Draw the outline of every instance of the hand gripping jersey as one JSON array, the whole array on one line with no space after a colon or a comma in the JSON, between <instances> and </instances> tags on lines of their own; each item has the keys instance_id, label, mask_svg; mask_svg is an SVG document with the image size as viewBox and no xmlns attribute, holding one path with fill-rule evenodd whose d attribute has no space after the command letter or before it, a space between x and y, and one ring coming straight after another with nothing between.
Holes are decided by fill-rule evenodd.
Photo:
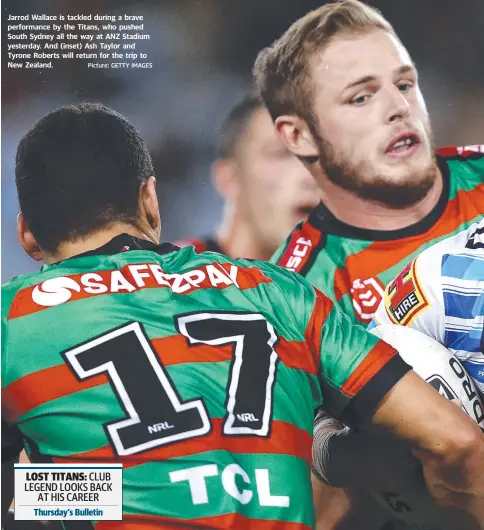
<instances>
[{"instance_id":1,"label":"hand gripping jersey","mask_svg":"<svg viewBox=\"0 0 484 530\"><path fill-rule=\"evenodd\" d=\"M384 298L370 326L386 323L400 324L414 328L433 338L446 347L461 361L480 393L484 397L484 219L465 230L427 249L403 269L400 273L386 288Z\"/></svg>"},{"instance_id":2,"label":"hand gripping jersey","mask_svg":"<svg viewBox=\"0 0 484 530\"><path fill-rule=\"evenodd\" d=\"M299 225L271 261L302 275L313 285L323 291L348 315L356 322L366 325L371 321L382 298L385 286L395 277L397 273L425 248L448 236L464 229L484 215L484 145L461 148L447 148L437 151L437 161L443 176L444 188L440 199L434 210L418 223L403 229L390 231L360 229L345 224L335 218L323 204L317 207L306 222Z\"/></svg>"},{"instance_id":3,"label":"hand gripping jersey","mask_svg":"<svg viewBox=\"0 0 484 530\"><path fill-rule=\"evenodd\" d=\"M2 433L3 458L18 454L22 437L34 462L123 462L123 520L115 528L209 528L302 530L314 528L310 475L311 450L314 409L322 403L328 412L350 424L371 412L386 392L410 369L391 347L364 330L334 308L332 302L297 275L266 263L231 259L216 253L196 254L193 247L179 249L168 244L158 246L121 234L102 248L44 268L41 272L13 279L2 288L2 381L4 429ZM92 521L97 529L111 528L110 523Z\"/></svg>"}]
</instances>

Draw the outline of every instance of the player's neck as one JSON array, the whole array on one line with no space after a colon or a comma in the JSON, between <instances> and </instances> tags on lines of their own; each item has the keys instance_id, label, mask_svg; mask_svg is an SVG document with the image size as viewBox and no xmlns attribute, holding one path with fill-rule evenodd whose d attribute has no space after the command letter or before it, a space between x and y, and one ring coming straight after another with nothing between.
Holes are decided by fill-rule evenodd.
<instances>
[{"instance_id":1,"label":"player's neck","mask_svg":"<svg viewBox=\"0 0 484 530\"><path fill-rule=\"evenodd\" d=\"M60 245L55 253L51 253L43 252L43 263L50 264L65 260L77 255L94 250L106 244L115 237L121 234L125 233L140 239L152 240L139 229L132 225L119 223L94 233L85 238L70 242L65 242Z\"/></svg>"},{"instance_id":2,"label":"player's neck","mask_svg":"<svg viewBox=\"0 0 484 530\"><path fill-rule=\"evenodd\" d=\"M435 181L432 187L424 198L418 202L406 208L398 209L376 202L371 202L337 186L327 179L319 183L323 193L323 202L333 215L341 222L359 228L371 230L397 230L405 228L421 221L435 208L441 196L443 189L443 177L438 167Z\"/></svg>"},{"instance_id":3,"label":"player's neck","mask_svg":"<svg viewBox=\"0 0 484 530\"><path fill-rule=\"evenodd\" d=\"M272 249L263 248L258 242L252 227L244 218L244 217L236 212L232 212L227 210L224 215L224 219L220 227L217 231L215 238L223 253L230 257L262 260L267 261L273 253Z\"/></svg>"}]
</instances>

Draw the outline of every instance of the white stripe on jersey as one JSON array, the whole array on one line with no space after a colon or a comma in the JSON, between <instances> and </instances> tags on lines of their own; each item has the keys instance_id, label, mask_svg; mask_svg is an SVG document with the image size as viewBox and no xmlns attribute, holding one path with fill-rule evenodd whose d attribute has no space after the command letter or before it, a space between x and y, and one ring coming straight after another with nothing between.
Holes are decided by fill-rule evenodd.
<instances>
[{"instance_id":1,"label":"white stripe on jersey","mask_svg":"<svg viewBox=\"0 0 484 530\"><path fill-rule=\"evenodd\" d=\"M453 348L448 348L458 359L462 361L471 360L475 362L481 364L479 363L484 362L482 359L482 353L480 352L470 352L466 350L455 349ZM484 363L483 366L484 368Z\"/></svg>"},{"instance_id":2,"label":"white stripe on jersey","mask_svg":"<svg viewBox=\"0 0 484 530\"><path fill-rule=\"evenodd\" d=\"M464 329L468 330L473 329L482 329L484 322L484 316L477 316L472 319L466 319L458 317L446 316L445 320L447 329L450 329L451 327Z\"/></svg>"},{"instance_id":3,"label":"white stripe on jersey","mask_svg":"<svg viewBox=\"0 0 484 530\"><path fill-rule=\"evenodd\" d=\"M461 289L464 291L472 289L478 292L475 294L481 294L484 290L484 281L480 280L472 280L460 278L444 276L441 276L443 289L449 288L456 289Z\"/></svg>"}]
</instances>

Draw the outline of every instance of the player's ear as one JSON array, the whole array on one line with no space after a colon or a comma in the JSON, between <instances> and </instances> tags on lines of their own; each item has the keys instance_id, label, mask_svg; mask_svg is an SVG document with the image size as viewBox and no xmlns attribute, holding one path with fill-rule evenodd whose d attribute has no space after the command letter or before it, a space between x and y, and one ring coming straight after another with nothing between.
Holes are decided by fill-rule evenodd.
<instances>
[{"instance_id":1,"label":"player's ear","mask_svg":"<svg viewBox=\"0 0 484 530\"><path fill-rule=\"evenodd\" d=\"M239 180L237 176L237 166L235 160L231 158L218 158L212 165L211 171L212 183L214 187L222 198L229 201L231 200L235 200L239 192L240 186Z\"/></svg>"},{"instance_id":2,"label":"player's ear","mask_svg":"<svg viewBox=\"0 0 484 530\"><path fill-rule=\"evenodd\" d=\"M24 251L33 259L40 262L43 258L43 252L29 228L25 219L22 213L19 213L17 217L17 237L20 244Z\"/></svg>"},{"instance_id":3,"label":"player's ear","mask_svg":"<svg viewBox=\"0 0 484 530\"><path fill-rule=\"evenodd\" d=\"M141 227L147 236L155 243L159 243L161 230L161 220L157 195L156 190L156 179L151 175L140 187L139 201L140 219L143 226Z\"/></svg>"},{"instance_id":4,"label":"player's ear","mask_svg":"<svg viewBox=\"0 0 484 530\"><path fill-rule=\"evenodd\" d=\"M298 157L309 159L319 157L318 145L305 120L295 115L281 115L275 121L275 126L277 135L288 149Z\"/></svg>"}]
</instances>

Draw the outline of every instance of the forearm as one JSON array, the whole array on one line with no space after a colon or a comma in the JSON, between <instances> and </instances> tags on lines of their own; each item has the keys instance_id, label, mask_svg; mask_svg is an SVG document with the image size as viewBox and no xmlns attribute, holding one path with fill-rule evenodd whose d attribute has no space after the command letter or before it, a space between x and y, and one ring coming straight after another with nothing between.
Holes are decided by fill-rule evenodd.
<instances>
[{"instance_id":1,"label":"forearm","mask_svg":"<svg viewBox=\"0 0 484 530\"><path fill-rule=\"evenodd\" d=\"M426 451L414 450L415 455L421 460L427 489L437 505L446 512L446 520L451 521L448 528L461 527L471 530L478 529L484 529L484 435L480 443L481 449L471 447L466 451L458 449L452 454L448 456L430 454Z\"/></svg>"},{"instance_id":2,"label":"forearm","mask_svg":"<svg viewBox=\"0 0 484 530\"><path fill-rule=\"evenodd\" d=\"M337 454L333 454L335 438L344 438L350 434L350 430L337 420L320 410L315 418L314 427L312 453L312 466L313 472L320 482L337 487L343 487L351 485L340 480L340 476L338 475L339 467L345 467L339 448L339 444L336 444L336 450ZM358 467L358 460L356 457L354 464ZM358 468L354 474L358 476ZM331 446L331 458L330 455L330 444ZM332 466L330 472L330 462ZM342 475L345 472L341 470ZM336 466L336 474L334 469Z\"/></svg>"},{"instance_id":3,"label":"forearm","mask_svg":"<svg viewBox=\"0 0 484 530\"><path fill-rule=\"evenodd\" d=\"M415 374L410 372L389 392L381 402L373 415L372 422L375 426L408 443L413 453L421 461L427 489L434 501L440 508L466 514L475 521L480 521L481 526L468 524L468 528L484 528L484 435L475 422L454 404L444 399Z\"/></svg>"},{"instance_id":4,"label":"forearm","mask_svg":"<svg viewBox=\"0 0 484 530\"><path fill-rule=\"evenodd\" d=\"M321 482L313 474L312 478L313 498L316 514L316 530L363 530L381 530L384 524L390 520L389 514L380 507L367 493L360 490L353 490L329 487Z\"/></svg>"},{"instance_id":5,"label":"forearm","mask_svg":"<svg viewBox=\"0 0 484 530\"><path fill-rule=\"evenodd\" d=\"M313 448L313 473L324 483L335 487L373 489L394 489L412 482L416 473L420 473L420 466L418 461L411 453L407 445L398 440L385 436L381 433L359 433L346 427L336 420L321 412L317 416L315 422Z\"/></svg>"}]
</instances>

